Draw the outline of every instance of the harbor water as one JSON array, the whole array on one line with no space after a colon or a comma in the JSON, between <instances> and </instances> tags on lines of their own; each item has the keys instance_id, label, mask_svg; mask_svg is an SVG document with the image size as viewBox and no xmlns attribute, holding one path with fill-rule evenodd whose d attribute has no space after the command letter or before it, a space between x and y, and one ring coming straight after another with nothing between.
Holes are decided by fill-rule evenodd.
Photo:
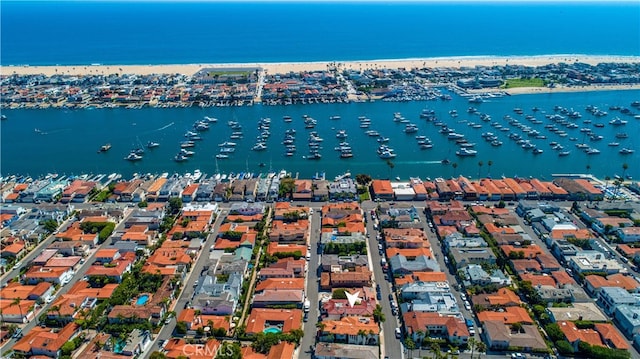
<instances>
[{"instance_id":1,"label":"harbor water","mask_svg":"<svg viewBox=\"0 0 640 359\"><path fill-rule=\"evenodd\" d=\"M482 103L469 103L468 99L452 94L451 101L379 102L277 106L256 105L244 107L183 108L101 109L65 110L61 109L5 110L7 120L2 121L0 167L2 175L19 173L34 176L50 173L68 174L117 172L126 176L136 173L185 173L199 169L206 173L289 171L306 179L323 172L330 178L344 172L365 173L377 178L448 177L459 174L475 178L479 176L511 176L549 178L556 173L590 173L600 177L622 175L640 178L640 120L608 108L614 105L640 112L629 104L640 99L640 90L569 93L519 95L491 98ZM219 121L210 123L210 129L199 133L202 141L195 141L194 155L184 162L173 161L187 131L194 131L193 124L206 116ZM476 156L461 157L456 155L460 146L440 132L441 127L420 117L423 108L433 110L437 119L475 145ZM562 128L568 134L563 138L544 127L552 123L546 115L556 114L555 105L578 112L583 116L572 120L578 128ZM389 138L387 144L398 155L388 161L377 156L378 137L367 135L369 129ZM258 124L261 118L270 118L270 135L266 140L267 150L252 151L260 132ZM319 159L309 160L308 138L312 130L322 139ZM160 143L158 147L145 150L142 160L132 162L124 159L133 147L145 147L149 141ZM296 129L296 151L292 157L285 156L284 136L287 129ZM507 137L511 133L518 133L544 152L536 155ZM506 114L540 133L540 138L532 137L507 122ZM236 142L235 150L227 158L216 159L222 142ZM352 146L353 158L341 158L335 147L345 140ZM404 133L406 123L393 120L396 112L419 127L416 133ZM487 132L493 132L504 145L494 147L481 136ZM426 136L434 145L429 149L420 149L415 136ZM231 139L232 132L239 132L229 126L229 120L241 124L242 138ZM583 142L601 153L589 156L575 145ZM590 105L609 113L603 117L596 117L585 110ZM483 122L479 116L468 112L470 105L492 118ZM318 121L314 129L306 129L303 121L305 115ZM562 157L552 147L553 141L571 153ZM594 141L582 131L586 127L603 139ZM369 128L360 128L362 115L372 120ZM608 123L617 117L628 123L617 126ZM347 139L336 138L339 129L345 131ZM112 144L108 151L98 152L104 144ZM622 148L634 150L631 154L619 154ZM619 133L626 133L628 138L616 138ZM457 110L458 117L451 116L452 110ZM291 122L283 121L285 116L291 116ZM618 142L619 146L609 146L609 142ZM521 114L514 112L517 107L523 110ZM498 129L496 123L510 130ZM624 174L623 163L629 166ZM446 158L450 164L441 163Z\"/></svg>"}]
</instances>

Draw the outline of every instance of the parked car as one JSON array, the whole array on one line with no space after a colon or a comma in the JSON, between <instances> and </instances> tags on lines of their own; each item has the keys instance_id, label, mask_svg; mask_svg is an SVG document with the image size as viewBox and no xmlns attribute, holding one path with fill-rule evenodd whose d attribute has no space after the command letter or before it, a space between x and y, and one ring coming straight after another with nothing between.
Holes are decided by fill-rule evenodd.
<instances>
[{"instance_id":1,"label":"parked car","mask_svg":"<svg viewBox=\"0 0 640 359\"><path fill-rule=\"evenodd\" d=\"M470 311L471 309L470 302L469 304L468 300L465 300L464 302L464 306L466 310Z\"/></svg>"}]
</instances>

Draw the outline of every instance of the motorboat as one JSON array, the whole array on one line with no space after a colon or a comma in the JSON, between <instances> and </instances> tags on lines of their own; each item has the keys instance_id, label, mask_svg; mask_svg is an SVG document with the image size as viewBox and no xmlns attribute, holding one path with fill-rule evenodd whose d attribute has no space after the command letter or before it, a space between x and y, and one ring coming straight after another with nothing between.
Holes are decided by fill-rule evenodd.
<instances>
[{"instance_id":1,"label":"motorboat","mask_svg":"<svg viewBox=\"0 0 640 359\"><path fill-rule=\"evenodd\" d=\"M478 153L476 152L478 151L466 148L460 148L457 152L456 150L456 155L459 156L463 157L466 156L474 156Z\"/></svg>"},{"instance_id":2,"label":"motorboat","mask_svg":"<svg viewBox=\"0 0 640 359\"><path fill-rule=\"evenodd\" d=\"M144 157L134 152L130 152L124 159L130 161L138 161L142 159Z\"/></svg>"}]
</instances>

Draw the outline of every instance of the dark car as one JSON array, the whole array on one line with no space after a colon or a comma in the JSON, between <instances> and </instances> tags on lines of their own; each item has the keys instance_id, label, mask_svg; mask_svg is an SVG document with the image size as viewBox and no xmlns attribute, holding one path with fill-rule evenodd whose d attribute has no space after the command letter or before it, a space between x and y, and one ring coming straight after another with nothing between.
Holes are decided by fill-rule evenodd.
<instances>
[{"instance_id":1,"label":"dark car","mask_svg":"<svg viewBox=\"0 0 640 359\"><path fill-rule=\"evenodd\" d=\"M376 284L376 291L379 292L381 291L380 285L378 284Z\"/></svg>"},{"instance_id":2,"label":"dark car","mask_svg":"<svg viewBox=\"0 0 640 359\"><path fill-rule=\"evenodd\" d=\"M376 295L377 300L381 300L382 297L380 292L378 291Z\"/></svg>"},{"instance_id":3,"label":"dark car","mask_svg":"<svg viewBox=\"0 0 640 359\"><path fill-rule=\"evenodd\" d=\"M390 299L388 300L393 300L393 295L390 293L388 297Z\"/></svg>"}]
</instances>

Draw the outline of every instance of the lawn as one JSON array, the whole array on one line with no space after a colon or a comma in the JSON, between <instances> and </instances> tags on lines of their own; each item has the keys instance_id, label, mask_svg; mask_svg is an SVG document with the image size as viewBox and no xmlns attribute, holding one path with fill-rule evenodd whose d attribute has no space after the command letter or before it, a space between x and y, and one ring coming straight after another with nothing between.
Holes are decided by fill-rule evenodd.
<instances>
[{"instance_id":1,"label":"lawn","mask_svg":"<svg viewBox=\"0 0 640 359\"><path fill-rule=\"evenodd\" d=\"M252 71L227 71L222 70L218 71L211 71L206 74L210 77L221 76L242 76L247 77L251 75Z\"/></svg>"},{"instance_id":2,"label":"lawn","mask_svg":"<svg viewBox=\"0 0 640 359\"><path fill-rule=\"evenodd\" d=\"M545 81L540 78L521 78L519 79L508 79L502 87L503 88L507 88L528 87L545 87Z\"/></svg>"}]
</instances>

